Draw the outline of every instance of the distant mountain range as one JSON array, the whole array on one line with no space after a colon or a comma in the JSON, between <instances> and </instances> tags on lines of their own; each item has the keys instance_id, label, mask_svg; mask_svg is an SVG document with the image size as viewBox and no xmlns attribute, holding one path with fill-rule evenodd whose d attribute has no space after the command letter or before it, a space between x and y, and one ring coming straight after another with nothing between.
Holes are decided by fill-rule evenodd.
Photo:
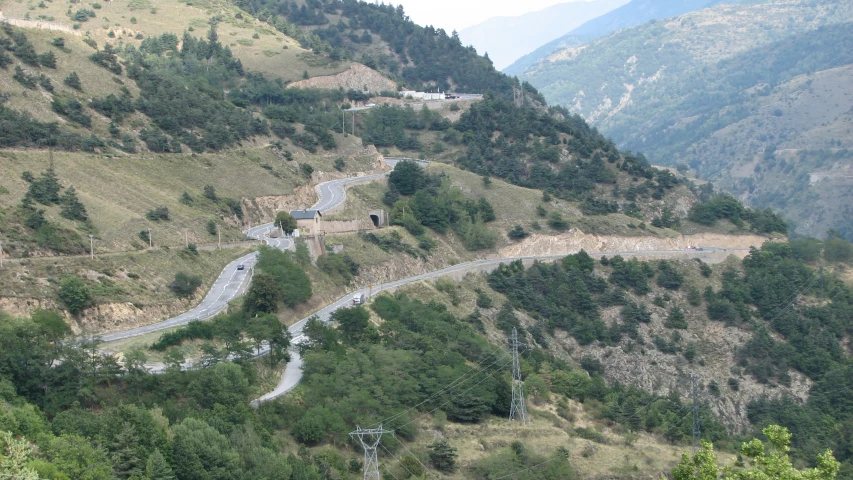
<instances>
[{"instance_id":1,"label":"distant mountain range","mask_svg":"<svg viewBox=\"0 0 853 480\"><path fill-rule=\"evenodd\" d=\"M598 17L628 2L630 0L579 0L555 5L542 10L513 17L493 17L479 24L460 30L459 37L464 45L473 45L480 54L488 53L495 66L499 70L507 66L523 55L581 25L588 20Z\"/></svg>"},{"instance_id":2,"label":"distant mountain range","mask_svg":"<svg viewBox=\"0 0 853 480\"><path fill-rule=\"evenodd\" d=\"M745 0L633 0L621 6L588 21L570 31L562 36L544 44L530 53L520 58L509 66L503 69L504 73L514 76L523 74L533 64L557 51L569 47L576 47L624 28L640 25L651 20L671 17L723 3L740 3ZM495 68L502 68L497 63Z\"/></svg>"},{"instance_id":3,"label":"distant mountain range","mask_svg":"<svg viewBox=\"0 0 853 480\"><path fill-rule=\"evenodd\" d=\"M838 230L847 238L853 238L853 99L853 3L830 0L791 0L716 6L622 30L579 47L565 48L537 61L520 77L535 86L549 100L583 116L622 148L644 152L652 163L688 166L753 205L781 210L801 234L822 236L829 227Z\"/></svg>"}]
</instances>

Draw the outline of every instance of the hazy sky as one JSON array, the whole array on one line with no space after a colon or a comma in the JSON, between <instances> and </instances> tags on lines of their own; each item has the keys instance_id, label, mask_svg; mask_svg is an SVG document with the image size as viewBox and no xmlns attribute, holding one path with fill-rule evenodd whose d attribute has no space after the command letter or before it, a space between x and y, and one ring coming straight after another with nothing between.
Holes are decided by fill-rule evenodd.
<instances>
[{"instance_id":1,"label":"hazy sky","mask_svg":"<svg viewBox=\"0 0 853 480\"><path fill-rule=\"evenodd\" d=\"M454 30L459 31L467 27L480 23L488 18L500 16L515 16L534 11L540 10L552 5L578 0L461 0L385 0L386 4L403 5L407 15L416 23L420 25L432 25L438 28L444 28L448 34Z\"/></svg>"}]
</instances>

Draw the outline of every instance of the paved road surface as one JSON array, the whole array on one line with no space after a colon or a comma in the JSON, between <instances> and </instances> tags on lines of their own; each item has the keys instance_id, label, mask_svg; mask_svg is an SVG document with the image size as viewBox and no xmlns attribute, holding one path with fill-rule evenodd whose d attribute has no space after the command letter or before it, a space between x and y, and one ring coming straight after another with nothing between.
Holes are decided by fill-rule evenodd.
<instances>
[{"instance_id":1,"label":"paved road surface","mask_svg":"<svg viewBox=\"0 0 853 480\"><path fill-rule=\"evenodd\" d=\"M184 325L194 320L206 319L216 315L226 308L230 300L244 293L250 282L254 264L258 253L253 252L238 259L228 264L210 289L208 293L198 306L182 314L158 323L119 332L105 334L101 336L103 341L111 341L133 337L177 326ZM238 270L238 265L244 265L244 270Z\"/></svg>"}]
</instances>

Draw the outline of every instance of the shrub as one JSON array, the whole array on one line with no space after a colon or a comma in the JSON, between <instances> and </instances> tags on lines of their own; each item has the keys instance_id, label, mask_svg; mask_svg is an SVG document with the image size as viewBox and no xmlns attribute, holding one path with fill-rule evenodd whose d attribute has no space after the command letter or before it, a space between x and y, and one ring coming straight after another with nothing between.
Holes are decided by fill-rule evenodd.
<instances>
[{"instance_id":1,"label":"shrub","mask_svg":"<svg viewBox=\"0 0 853 480\"><path fill-rule=\"evenodd\" d=\"M317 258L317 267L322 271L334 277L340 278L344 284L349 284L353 277L358 274L359 266L352 258L345 254L328 253Z\"/></svg>"},{"instance_id":2,"label":"shrub","mask_svg":"<svg viewBox=\"0 0 853 480\"><path fill-rule=\"evenodd\" d=\"M89 289L80 278L74 277L68 277L60 282L59 296L71 314L76 315L80 313L86 308L91 305L92 298Z\"/></svg>"},{"instance_id":3,"label":"shrub","mask_svg":"<svg viewBox=\"0 0 853 480\"><path fill-rule=\"evenodd\" d=\"M548 220L548 226L555 230L561 231L568 230L569 226L568 222L564 219L560 213L556 212L552 212Z\"/></svg>"},{"instance_id":4,"label":"shrub","mask_svg":"<svg viewBox=\"0 0 853 480\"><path fill-rule=\"evenodd\" d=\"M456 232L462 239L467 250L474 251L493 248L497 241L497 233L491 230L481 222L474 222L466 220L458 223L454 227Z\"/></svg>"},{"instance_id":5,"label":"shrub","mask_svg":"<svg viewBox=\"0 0 853 480\"><path fill-rule=\"evenodd\" d=\"M529 233L525 231L521 225L516 225L506 234L510 239L518 241L523 239L529 236Z\"/></svg>"},{"instance_id":6,"label":"shrub","mask_svg":"<svg viewBox=\"0 0 853 480\"><path fill-rule=\"evenodd\" d=\"M200 277L183 272L179 272L175 274L174 281L169 284L169 289L179 297L184 298L191 297L200 286L202 282Z\"/></svg>"},{"instance_id":7,"label":"shrub","mask_svg":"<svg viewBox=\"0 0 853 480\"><path fill-rule=\"evenodd\" d=\"M170 220L170 217L168 207L165 206L161 206L147 212L146 214L146 218L152 221L156 221L157 222L162 221L166 221Z\"/></svg>"},{"instance_id":8,"label":"shrub","mask_svg":"<svg viewBox=\"0 0 853 480\"><path fill-rule=\"evenodd\" d=\"M213 186L209 185L205 185L203 188L203 195L207 198L214 202L218 201L219 197L217 195Z\"/></svg>"}]
</instances>

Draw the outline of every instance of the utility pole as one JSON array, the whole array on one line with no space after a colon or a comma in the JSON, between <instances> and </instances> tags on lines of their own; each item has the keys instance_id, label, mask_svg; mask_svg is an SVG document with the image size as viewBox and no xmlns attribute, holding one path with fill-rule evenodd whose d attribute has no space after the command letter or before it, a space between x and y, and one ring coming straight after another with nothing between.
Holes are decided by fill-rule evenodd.
<instances>
[{"instance_id":1,"label":"utility pole","mask_svg":"<svg viewBox=\"0 0 853 480\"><path fill-rule=\"evenodd\" d=\"M698 443L701 439L701 429L698 405L698 392L696 376L691 374L692 393L693 409L693 433L692 431L693 450L694 456L698 447Z\"/></svg>"},{"instance_id":2,"label":"utility pole","mask_svg":"<svg viewBox=\"0 0 853 480\"><path fill-rule=\"evenodd\" d=\"M149 246L149 248L153 248L153 242L151 234L151 228L148 228Z\"/></svg>"},{"instance_id":3,"label":"utility pole","mask_svg":"<svg viewBox=\"0 0 853 480\"><path fill-rule=\"evenodd\" d=\"M185 248L188 248L188 229L185 228Z\"/></svg>"},{"instance_id":4,"label":"utility pole","mask_svg":"<svg viewBox=\"0 0 853 480\"><path fill-rule=\"evenodd\" d=\"M355 111L353 111L352 116L352 135L355 136L355 115L356 115Z\"/></svg>"},{"instance_id":5,"label":"utility pole","mask_svg":"<svg viewBox=\"0 0 853 480\"><path fill-rule=\"evenodd\" d=\"M521 344L518 340L517 328L513 328L511 343L513 358L513 364L512 371L513 375L512 386L512 397L509 421L520 419L522 425L526 425L527 418L526 411L526 406L523 393L523 381L521 377L520 362L518 352L518 348Z\"/></svg>"},{"instance_id":6,"label":"utility pole","mask_svg":"<svg viewBox=\"0 0 853 480\"><path fill-rule=\"evenodd\" d=\"M3 266L4 251L3 250L3 243L1 239L0 241L0 268L4 267Z\"/></svg>"},{"instance_id":7,"label":"utility pole","mask_svg":"<svg viewBox=\"0 0 853 480\"><path fill-rule=\"evenodd\" d=\"M357 438L361 444L364 450L363 480L381 480L377 455L377 448L383 434L393 434L393 430L387 430L383 429L381 423L377 429L362 429L357 426L357 430L349 434L351 438Z\"/></svg>"},{"instance_id":8,"label":"utility pole","mask_svg":"<svg viewBox=\"0 0 853 480\"><path fill-rule=\"evenodd\" d=\"M90 255L91 259L94 259L93 246L93 236L91 233L89 236L88 234L90 241Z\"/></svg>"},{"instance_id":9,"label":"utility pole","mask_svg":"<svg viewBox=\"0 0 853 480\"><path fill-rule=\"evenodd\" d=\"M217 224L218 246L218 249L221 249L221 235L220 226L221 225Z\"/></svg>"}]
</instances>

